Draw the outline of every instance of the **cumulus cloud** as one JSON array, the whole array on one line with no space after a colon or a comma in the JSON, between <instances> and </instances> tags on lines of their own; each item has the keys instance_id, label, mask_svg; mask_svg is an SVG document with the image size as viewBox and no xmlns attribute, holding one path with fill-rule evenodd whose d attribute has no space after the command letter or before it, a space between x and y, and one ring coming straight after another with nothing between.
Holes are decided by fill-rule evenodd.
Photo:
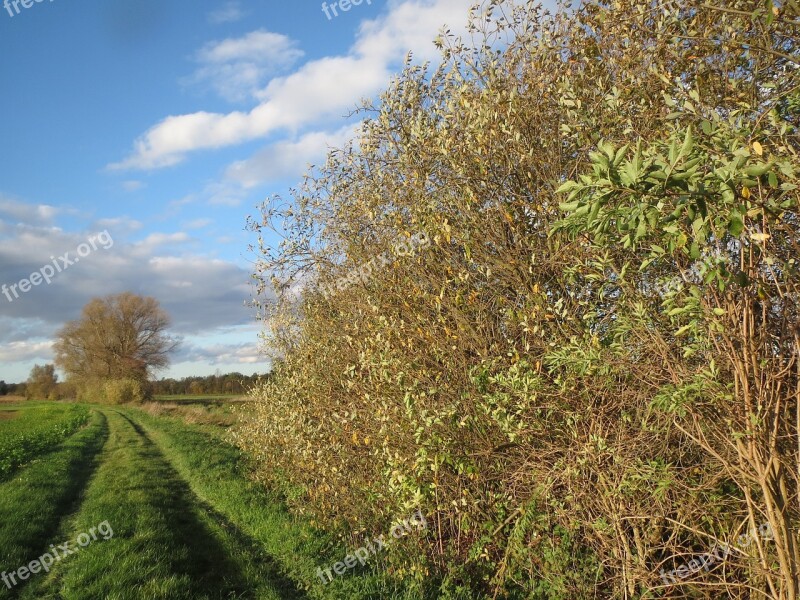
<instances>
[{"instance_id":1,"label":"cumulus cloud","mask_svg":"<svg viewBox=\"0 0 800 600\"><path fill-rule=\"evenodd\" d=\"M343 146L347 140L353 137L354 131L353 126L346 126L334 132L310 132L295 140L280 141L263 149L249 159L238 161L229 166L225 174L225 179L238 183L243 189L251 189L267 182L301 175L308 164L319 164L325 157L329 149Z\"/></svg>"},{"instance_id":2,"label":"cumulus cloud","mask_svg":"<svg viewBox=\"0 0 800 600\"><path fill-rule=\"evenodd\" d=\"M52 359L52 341L40 341L36 342L26 341L14 341L5 343L0 348L0 362L25 362L37 360L48 361Z\"/></svg>"},{"instance_id":3,"label":"cumulus cloud","mask_svg":"<svg viewBox=\"0 0 800 600\"><path fill-rule=\"evenodd\" d=\"M174 165L184 160L187 154L199 150L225 147L264 137L282 129L293 129L317 123L326 118L339 117L354 107L361 98L372 96L386 86L393 68L399 65L408 51L413 49L417 57L422 60L436 56L433 41L442 25L464 25L472 0L405 0L390 3L388 14L362 24L351 50L344 56L326 57L307 62L291 75L275 78L255 95L261 103L249 111L236 111L224 114L205 112L169 116L151 128L135 141L133 152L125 159L108 167L112 169L155 169Z\"/></svg>"},{"instance_id":4,"label":"cumulus cloud","mask_svg":"<svg viewBox=\"0 0 800 600\"><path fill-rule=\"evenodd\" d=\"M243 18L245 14L238 1L229 1L220 8L209 13L207 17L208 21L213 24L220 24L237 22Z\"/></svg>"},{"instance_id":5,"label":"cumulus cloud","mask_svg":"<svg viewBox=\"0 0 800 600\"><path fill-rule=\"evenodd\" d=\"M224 99L234 102L241 102L250 98L264 85L268 77L286 69L303 56L303 52L296 47L296 43L287 36L261 29L237 38L231 38L206 44L194 58L201 65L192 76L184 80L184 83L208 86Z\"/></svg>"}]
</instances>

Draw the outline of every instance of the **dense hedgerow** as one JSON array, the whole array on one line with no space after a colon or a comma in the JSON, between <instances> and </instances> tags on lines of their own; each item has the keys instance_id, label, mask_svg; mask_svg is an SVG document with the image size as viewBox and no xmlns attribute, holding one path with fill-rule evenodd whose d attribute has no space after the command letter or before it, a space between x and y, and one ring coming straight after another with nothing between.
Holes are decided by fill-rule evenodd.
<instances>
[{"instance_id":1,"label":"dense hedgerow","mask_svg":"<svg viewBox=\"0 0 800 600\"><path fill-rule=\"evenodd\" d=\"M380 530L393 518L421 505L431 525L427 536L390 555L393 573L436 584L439 597L581 598L674 597L799 598L800 334L798 327L800 61L797 44L800 13L795 2L731 1L720 3L617 0L591 3L552 16L531 3L485 2L472 16L473 43L442 39L442 64L431 68L408 66L367 115L360 138L308 178L290 203L268 202L254 228L280 227L289 237L279 249L264 247L256 276L276 287L280 299L265 312L277 354L284 358L274 378L254 390L258 415L238 432L241 443L260 461L260 478L286 493L294 509L327 528L353 534ZM671 581L665 573L765 522L775 534L730 554L723 564ZM391 249L397 237L430 237L431 246L368 273L358 268Z\"/></svg>"}]
</instances>

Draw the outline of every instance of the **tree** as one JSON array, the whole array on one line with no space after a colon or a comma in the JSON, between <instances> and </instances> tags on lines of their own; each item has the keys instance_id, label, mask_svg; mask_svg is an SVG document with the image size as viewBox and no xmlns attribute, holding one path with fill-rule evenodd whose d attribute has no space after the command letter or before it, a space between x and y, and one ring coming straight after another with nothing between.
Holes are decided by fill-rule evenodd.
<instances>
[{"instance_id":1,"label":"tree","mask_svg":"<svg viewBox=\"0 0 800 600\"><path fill-rule=\"evenodd\" d=\"M27 381L26 397L30 399L49 399L55 392L58 378L55 372L55 366L51 364L42 366L38 365L34 366Z\"/></svg>"},{"instance_id":2,"label":"tree","mask_svg":"<svg viewBox=\"0 0 800 600\"><path fill-rule=\"evenodd\" d=\"M169 354L178 344L166 332L170 322L169 317L154 298L139 296L128 292L92 300L84 307L81 318L66 324L57 335L55 347L56 364L65 371L69 379L87 383L103 383L107 389L110 382L128 381L138 388L145 385L151 373L169 365ZM110 398L104 400L117 401Z\"/></svg>"},{"instance_id":3,"label":"tree","mask_svg":"<svg viewBox=\"0 0 800 600\"><path fill-rule=\"evenodd\" d=\"M4 396L8 394L9 388L8 384L3 380L0 380L0 396Z\"/></svg>"}]
</instances>

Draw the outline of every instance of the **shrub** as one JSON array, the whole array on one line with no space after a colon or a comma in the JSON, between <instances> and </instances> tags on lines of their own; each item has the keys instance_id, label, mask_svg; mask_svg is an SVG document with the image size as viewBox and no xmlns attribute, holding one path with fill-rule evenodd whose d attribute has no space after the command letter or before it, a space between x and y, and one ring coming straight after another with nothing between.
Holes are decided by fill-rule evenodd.
<instances>
[{"instance_id":1,"label":"shrub","mask_svg":"<svg viewBox=\"0 0 800 600\"><path fill-rule=\"evenodd\" d=\"M105 404L143 403L151 398L149 387L146 382L130 379L90 380L75 384L79 394L79 399L84 401Z\"/></svg>"},{"instance_id":2,"label":"shrub","mask_svg":"<svg viewBox=\"0 0 800 600\"><path fill-rule=\"evenodd\" d=\"M651 597L656 593L700 598L706 589L743 599L755 589L778 598L799 598L797 526L800 521L798 270L800 78L796 5L734 1L716 7L701 1L655 3L615 0L548 15L531 3L492 1L471 22L477 45L442 39L443 63L433 70L409 66L385 94L353 145L330 155L323 170L311 174L288 206L275 198L252 228L281 227L291 238L276 249L265 247L255 276L278 293L278 303L264 307L280 369L254 392L255 417L238 431L239 441L258 460L260 478L284 491L297 512L343 534L380 530L393 517L421 504L433 525L414 550L389 556L393 573L439 583L439 594L530 598ZM771 523L776 539L728 558L725 567L666 585L658 573L764 522ZM429 250L393 260L365 277L363 266L419 232L433 241Z\"/></svg>"}]
</instances>

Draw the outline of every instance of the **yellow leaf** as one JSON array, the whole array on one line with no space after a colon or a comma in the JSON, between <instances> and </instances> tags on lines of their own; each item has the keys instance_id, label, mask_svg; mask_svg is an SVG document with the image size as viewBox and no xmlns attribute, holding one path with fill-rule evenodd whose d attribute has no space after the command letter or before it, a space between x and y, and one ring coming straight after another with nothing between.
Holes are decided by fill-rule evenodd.
<instances>
[{"instance_id":1,"label":"yellow leaf","mask_svg":"<svg viewBox=\"0 0 800 600\"><path fill-rule=\"evenodd\" d=\"M763 149L762 145L758 142L757 141L752 143L752 145L755 152L758 156L762 156L763 154Z\"/></svg>"},{"instance_id":2,"label":"yellow leaf","mask_svg":"<svg viewBox=\"0 0 800 600\"><path fill-rule=\"evenodd\" d=\"M763 233L753 233L749 235L752 240L762 242L767 240L771 237L769 234Z\"/></svg>"},{"instance_id":3,"label":"yellow leaf","mask_svg":"<svg viewBox=\"0 0 800 600\"><path fill-rule=\"evenodd\" d=\"M745 199L749 199L751 195L749 188L745 187L743 187L742 191L742 195Z\"/></svg>"}]
</instances>

